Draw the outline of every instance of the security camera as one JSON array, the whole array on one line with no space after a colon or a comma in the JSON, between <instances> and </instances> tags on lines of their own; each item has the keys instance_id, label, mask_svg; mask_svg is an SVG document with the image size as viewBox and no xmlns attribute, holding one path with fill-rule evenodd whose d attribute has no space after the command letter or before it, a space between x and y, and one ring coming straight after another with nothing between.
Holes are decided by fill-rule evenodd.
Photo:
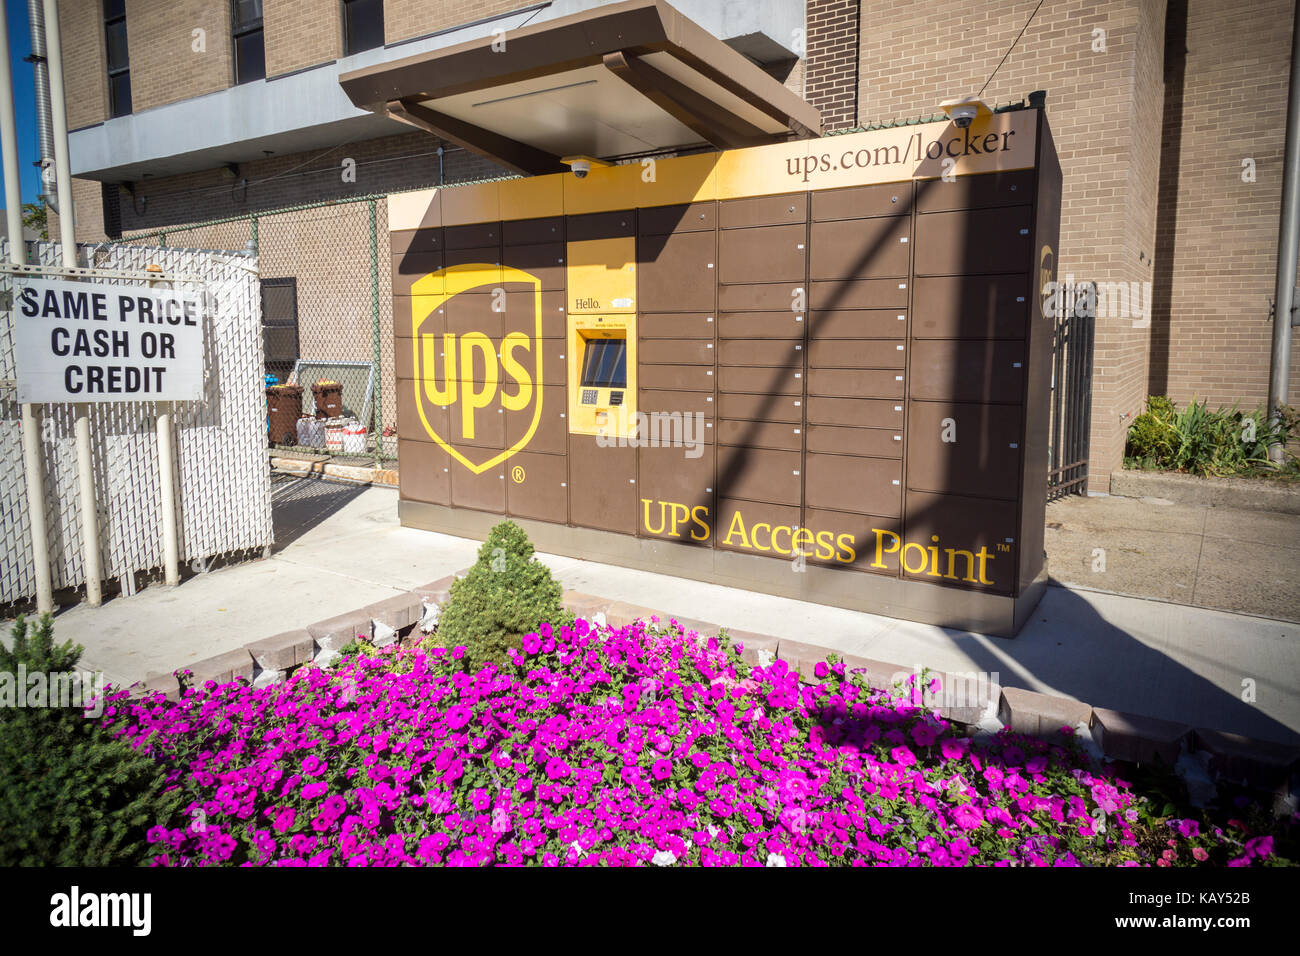
<instances>
[{"instance_id":1,"label":"security camera","mask_svg":"<svg viewBox=\"0 0 1300 956\"><path fill-rule=\"evenodd\" d=\"M590 162L586 160L574 160L571 164L571 169L576 178L585 180L591 168Z\"/></svg>"},{"instance_id":2,"label":"security camera","mask_svg":"<svg viewBox=\"0 0 1300 956\"><path fill-rule=\"evenodd\" d=\"M977 97L969 96L945 100L939 106L958 129L968 129L976 119L983 115L990 115L992 112L988 106Z\"/></svg>"},{"instance_id":3,"label":"security camera","mask_svg":"<svg viewBox=\"0 0 1300 956\"><path fill-rule=\"evenodd\" d=\"M977 107L972 105L954 107L950 115L951 119L959 129L965 129L970 127L978 112Z\"/></svg>"}]
</instances>

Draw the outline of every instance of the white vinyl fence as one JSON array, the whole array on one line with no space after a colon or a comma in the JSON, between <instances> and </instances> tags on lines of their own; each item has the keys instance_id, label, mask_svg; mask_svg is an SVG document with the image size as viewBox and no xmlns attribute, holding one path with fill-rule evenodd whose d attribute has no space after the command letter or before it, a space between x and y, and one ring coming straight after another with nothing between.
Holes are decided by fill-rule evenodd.
<instances>
[{"instance_id":1,"label":"white vinyl fence","mask_svg":"<svg viewBox=\"0 0 1300 956\"><path fill-rule=\"evenodd\" d=\"M81 249L95 268L138 272L155 265L168 273L202 278L206 304L205 397L199 402L175 403L176 491L181 563L203 571L214 558L269 546L273 541L266 436L260 296L256 258L233 252L103 245ZM154 402L92 404L90 422L104 578L122 580L129 592L136 573L164 566ZM11 275L0 271L0 604L33 599L36 590L22 453L20 405L16 402ZM85 587L72 405L45 405L41 407L45 491L53 588ZM62 265L60 245L43 242L29 245L29 263L48 266ZM7 246L0 239L0 261L7 261Z\"/></svg>"}]
</instances>

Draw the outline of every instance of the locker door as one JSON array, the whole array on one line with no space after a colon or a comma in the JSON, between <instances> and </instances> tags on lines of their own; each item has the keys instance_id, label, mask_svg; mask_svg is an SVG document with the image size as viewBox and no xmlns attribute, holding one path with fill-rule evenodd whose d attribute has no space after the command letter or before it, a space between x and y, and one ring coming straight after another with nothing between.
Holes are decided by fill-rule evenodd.
<instances>
[{"instance_id":1,"label":"locker door","mask_svg":"<svg viewBox=\"0 0 1300 956\"><path fill-rule=\"evenodd\" d=\"M684 543L711 546L710 528L714 507L714 449L712 445L695 446L702 453L695 457L689 457L687 448L668 446L639 448L638 535L666 538Z\"/></svg>"},{"instance_id":2,"label":"locker door","mask_svg":"<svg viewBox=\"0 0 1300 956\"><path fill-rule=\"evenodd\" d=\"M458 462L453 461L451 467L451 502L453 506L470 508L500 514L506 511L506 483L507 463L498 464L480 474L475 474Z\"/></svg>"},{"instance_id":3,"label":"locker door","mask_svg":"<svg viewBox=\"0 0 1300 956\"><path fill-rule=\"evenodd\" d=\"M570 510L571 523L581 526L635 535L637 525L638 493L636 482L636 449L628 447L599 447L595 436L569 435Z\"/></svg>"},{"instance_id":4,"label":"locker door","mask_svg":"<svg viewBox=\"0 0 1300 956\"><path fill-rule=\"evenodd\" d=\"M712 231L693 231L660 236L639 237L637 241L639 311L668 313L683 312L704 312L711 315L714 307L716 278L715 257L715 237Z\"/></svg>"},{"instance_id":5,"label":"locker door","mask_svg":"<svg viewBox=\"0 0 1300 956\"><path fill-rule=\"evenodd\" d=\"M844 221L820 222L812 224L810 239L812 250L810 275L813 280L906 277L909 271L911 222L909 217L882 217Z\"/></svg>"},{"instance_id":6,"label":"locker door","mask_svg":"<svg viewBox=\"0 0 1300 956\"><path fill-rule=\"evenodd\" d=\"M1032 206L1020 206L967 211L927 213L917 216L916 253L916 275L960 275L1027 272L1033 260Z\"/></svg>"},{"instance_id":7,"label":"locker door","mask_svg":"<svg viewBox=\"0 0 1300 956\"><path fill-rule=\"evenodd\" d=\"M909 409L907 479L909 489L1015 500L1019 493L1019 479L1023 450L1021 446L1021 410L1020 406L938 402L913 402Z\"/></svg>"},{"instance_id":8,"label":"locker door","mask_svg":"<svg viewBox=\"0 0 1300 956\"><path fill-rule=\"evenodd\" d=\"M806 262L806 228L803 224L778 226L765 226L746 229L723 230L719 234L719 282L726 284L739 284L769 282L803 282Z\"/></svg>"},{"instance_id":9,"label":"locker door","mask_svg":"<svg viewBox=\"0 0 1300 956\"><path fill-rule=\"evenodd\" d=\"M525 451L514 454L504 465L507 475L506 486L508 514L516 516L559 523L568 523L567 459L563 455L534 453Z\"/></svg>"},{"instance_id":10,"label":"locker door","mask_svg":"<svg viewBox=\"0 0 1300 956\"><path fill-rule=\"evenodd\" d=\"M905 539L897 548L904 577L977 590L1011 593L1015 587L1018 546L1016 536L1017 502L912 491L906 492Z\"/></svg>"},{"instance_id":11,"label":"locker door","mask_svg":"<svg viewBox=\"0 0 1300 956\"><path fill-rule=\"evenodd\" d=\"M445 506L450 504L450 473L451 457L441 447L429 440L406 440L399 437L399 458L403 464L399 477L399 492L402 499L426 502Z\"/></svg>"},{"instance_id":12,"label":"locker door","mask_svg":"<svg viewBox=\"0 0 1300 956\"><path fill-rule=\"evenodd\" d=\"M910 391L912 399L943 401L964 401L982 403L1022 402L1024 377L1024 345L1019 341L949 340L918 340L913 343Z\"/></svg>"},{"instance_id":13,"label":"locker door","mask_svg":"<svg viewBox=\"0 0 1300 956\"><path fill-rule=\"evenodd\" d=\"M902 469L900 460L871 458L843 455L809 454L804 465L807 471L805 498L807 507L888 516L900 516L902 501Z\"/></svg>"},{"instance_id":14,"label":"locker door","mask_svg":"<svg viewBox=\"0 0 1300 956\"><path fill-rule=\"evenodd\" d=\"M784 505L796 506L800 505L801 475L801 453L758 448L718 445L718 494L729 498L746 499Z\"/></svg>"},{"instance_id":15,"label":"locker door","mask_svg":"<svg viewBox=\"0 0 1300 956\"><path fill-rule=\"evenodd\" d=\"M921 277L915 282L912 336L920 338L1024 338L1030 307L1030 279L1023 275Z\"/></svg>"}]
</instances>

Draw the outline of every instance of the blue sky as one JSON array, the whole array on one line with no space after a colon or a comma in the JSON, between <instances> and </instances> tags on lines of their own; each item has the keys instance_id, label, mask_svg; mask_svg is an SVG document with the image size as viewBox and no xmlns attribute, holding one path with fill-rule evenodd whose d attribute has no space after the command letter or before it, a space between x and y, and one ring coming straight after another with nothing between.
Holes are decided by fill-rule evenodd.
<instances>
[{"instance_id":1,"label":"blue sky","mask_svg":"<svg viewBox=\"0 0 1300 956\"><path fill-rule=\"evenodd\" d=\"M36 130L32 67L23 58L30 54L30 36L27 18L26 3L21 0L4 0L10 44L9 65L13 78L15 105L17 116L20 175L22 182L22 202L35 202L40 189L39 170L32 164L39 159L39 146ZM0 206L4 199L0 194Z\"/></svg>"}]
</instances>

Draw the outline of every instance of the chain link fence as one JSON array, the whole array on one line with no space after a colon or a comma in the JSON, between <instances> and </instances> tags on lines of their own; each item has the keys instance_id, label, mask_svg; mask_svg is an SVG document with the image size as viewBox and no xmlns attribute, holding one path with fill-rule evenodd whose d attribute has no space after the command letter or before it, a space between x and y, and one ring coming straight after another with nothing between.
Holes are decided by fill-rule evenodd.
<instances>
[{"instance_id":1,"label":"chain link fence","mask_svg":"<svg viewBox=\"0 0 1300 956\"><path fill-rule=\"evenodd\" d=\"M260 267L265 374L304 387L304 414L314 411L310 387L323 376L344 381L347 389L365 391L367 379L372 379L372 395L354 398L346 391L346 411L359 419L364 415L365 451L353 456L395 467L397 453L390 254L386 196L374 195L353 199L324 201L135 234L118 240L118 244L190 249L249 249L257 254ZM320 453L326 450L316 446L278 444L281 450Z\"/></svg>"},{"instance_id":2,"label":"chain link fence","mask_svg":"<svg viewBox=\"0 0 1300 956\"><path fill-rule=\"evenodd\" d=\"M149 266L202 281L208 323L203 400L174 403L178 535L181 560L194 572L206 571L215 560L261 551L272 544L269 474L265 456L265 404L260 387L262 355L255 260L238 252L204 252L144 246L81 247L90 267L142 273ZM100 531L102 576L130 594L137 585L136 575L160 568L164 562L156 420L162 406L152 402L102 402L88 405L97 524ZM23 458L21 408L12 385L17 375L12 310L13 275L0 271L0 394L0 555L0 605L24 601L36 594L36 578ZM40 405L42 471L52 583L55 589L82 589L85 584L81 496L78 483L74 404ZM29 244L31 264L53 267L63 265L60 244L39 242ZM8 262L6 242L0 239L0 258Z\"/></svg>"}]
</instances>

